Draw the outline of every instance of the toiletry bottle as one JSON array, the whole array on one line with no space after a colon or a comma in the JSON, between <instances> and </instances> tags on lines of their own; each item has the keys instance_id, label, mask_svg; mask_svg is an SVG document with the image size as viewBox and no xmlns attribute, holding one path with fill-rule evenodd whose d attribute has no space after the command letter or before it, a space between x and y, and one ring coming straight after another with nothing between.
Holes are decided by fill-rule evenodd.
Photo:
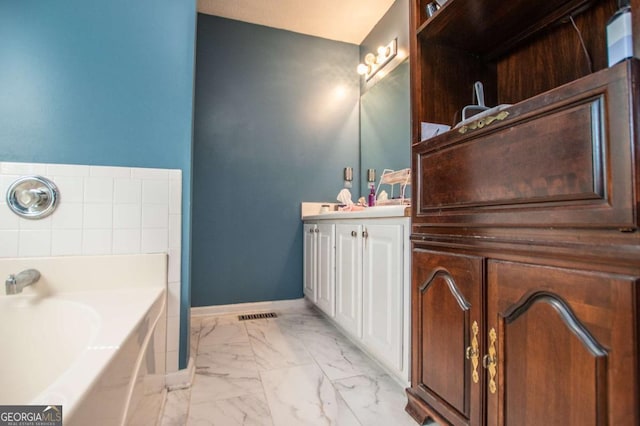
<instances>
[{"instance_id":1,"label":"toiletry bottle","mask_svg":"<svg viewBox=\"0 0 640 426\"><path fill-rule=\"evenodd\" d=\"M374 185L372 184L370 188L370 192L368 196L368 206L370 207L375 206L376 198Z\"/></svg>"},{"instance_id":2,"label":"toiletry bottle","mask_svg":"<svg viewBox=\"0 0 640 426\"><path fill-rule=\"evenodd\" d=\"M632 33L631 11L630 0L618 0L618 9L611 18L607 24L606 32L607 36L608 65L612 66L621 61L633 56Z\"/></svg>"}]
</instances>

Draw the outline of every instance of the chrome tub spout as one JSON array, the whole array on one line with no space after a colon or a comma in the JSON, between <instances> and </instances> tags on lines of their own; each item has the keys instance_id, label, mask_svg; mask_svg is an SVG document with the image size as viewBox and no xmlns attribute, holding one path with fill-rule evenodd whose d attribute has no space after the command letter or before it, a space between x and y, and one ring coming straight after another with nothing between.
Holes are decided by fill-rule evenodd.
<instances>
[{"instance_id":1,"label":"chrome tub spout","mask_svg":"<svg viewBox=\"0 0 640 426\"><path fill-rule=\"evenodd\" d=\"M27 269L15 275L13 274L9 275L5 282L6 290L6 295L12 295L16 294L21 293L24 287L34 284L40 279L40 274L38 270L32 269Z\"/></svg>"}]
</instances>

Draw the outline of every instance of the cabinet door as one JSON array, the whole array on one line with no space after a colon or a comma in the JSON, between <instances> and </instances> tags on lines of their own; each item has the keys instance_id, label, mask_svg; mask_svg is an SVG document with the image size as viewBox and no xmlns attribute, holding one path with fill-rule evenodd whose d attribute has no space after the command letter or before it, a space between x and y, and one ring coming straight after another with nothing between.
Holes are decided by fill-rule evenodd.
<instances>
[{"instance_id":1,"label":"cabinet door","mask_svg":"<svg viewBox=\"0 0 640 426\"><path fill-rule=\"evenodd\" d=\"M417 419L424 419L430 415L420 406L415 404L412 393L442 415L452 425L482 425L482 402L483 374L479 359L482 353L482 297L483 259L479 257L446 253L415 248L412 257L412 387L408 392L411 400L408 409Z\"/></svg>"},{"instance_id":2,"label":"cabinet door","mask_svg":"<svg viewBox=\"0 0 640 426\"><path fill-rule=\"evenodd\" d=\"M318 307L331 317L335 317L335 234L335 224L320 224L316 226L318 230L317 239L317 293L316 291L317 298L316 302Z\"/></svg>"},{"instance_id":3,"label":"cabinet door","mask_svg":"<svg viewBox=\"0 0 640 426\"><path fill-rule=\"evenodd\" d=\"M375 354L391 367L398 370L402 370L402 325L403 311L402 307L403 281L402 259L403 251L403 225L366 225L363 231L363 254L363 341Z\"/></svg>"},{"instance_id":4,"label":"cabinet door","mask_svg":"<svg viewBox=\"0 0 640 426\"><path fill-rule=\"evenodd\" d=\"M495 352L497 359L494 384L488 375L487 416L489 425L624 425L639 424L637 393L638 367L636 334L637 320L634 310L638 277L564 269L497 261L488 263L488 328L495 330Z\"/></svg>"},{"instance_id":5,"label":"cabinet door","mask_svg":"<svg viewBox=\"0 0 640 426\"><path fill-rule=\"evenodd\" d=\"M358 225L337 224L336 230L336 321L347 331L357 338L362 338L362 251L363 247L362 226Z\"/></svg>"},{"instance_id":6,"label":"cabinet door","mask_svg":"<svg viewBox=\"0 0 640 426\"><path fill-rule=\"evenodd\" d=\"M304 234L303 255L304 259L303 263L304 277L304 294L311 302L316 303L316 275L317 277L316 266L317 248L316 241L315 224L304 224L303 229Z\"/></svg>"}]
</instances>

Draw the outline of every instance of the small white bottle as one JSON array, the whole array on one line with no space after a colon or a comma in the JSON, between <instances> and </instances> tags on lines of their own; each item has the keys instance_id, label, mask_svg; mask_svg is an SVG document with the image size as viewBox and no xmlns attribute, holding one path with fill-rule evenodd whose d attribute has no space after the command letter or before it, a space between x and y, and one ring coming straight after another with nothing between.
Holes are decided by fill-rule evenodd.
<instances>
[{"instance_id":1,"label":"small white bottle","mask_svg":"<svg viewBox=\"0 0 640 426\"><path fill-rule=\"evenodd\" d=\"M632 26L630 0L618 0L618 9L607 24L607 39L608 65L612 66L623 60L633 56Z\"/></svg>"}]
</instances>

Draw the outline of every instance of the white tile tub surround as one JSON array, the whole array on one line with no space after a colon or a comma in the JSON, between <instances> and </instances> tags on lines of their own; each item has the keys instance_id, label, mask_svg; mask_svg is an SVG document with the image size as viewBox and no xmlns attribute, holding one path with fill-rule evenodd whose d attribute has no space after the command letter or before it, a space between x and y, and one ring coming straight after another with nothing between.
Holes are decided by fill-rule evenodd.
<instances>
[{"instance_id":1,"label":"white tile tub surround","mask_svg":"<svg viewBox=\"0 0 640 426\"><path fill-rule=\"evenodd\" d=\"M180 292L181 284L182 174L180 170L78 165L0 162L0 258L23 258L60 256L110 255L160 253L168 253L167 323L161 328L167 331L166 351L162 357L166 364L166 371L170 373L178 371ZM60 192L60 204L52 216L39 220L29 220L20 218L11 212L6 203L6 192L9 185L19 177L35 174L44 176L55 182Z\"/></svg>"}]
</instances>

